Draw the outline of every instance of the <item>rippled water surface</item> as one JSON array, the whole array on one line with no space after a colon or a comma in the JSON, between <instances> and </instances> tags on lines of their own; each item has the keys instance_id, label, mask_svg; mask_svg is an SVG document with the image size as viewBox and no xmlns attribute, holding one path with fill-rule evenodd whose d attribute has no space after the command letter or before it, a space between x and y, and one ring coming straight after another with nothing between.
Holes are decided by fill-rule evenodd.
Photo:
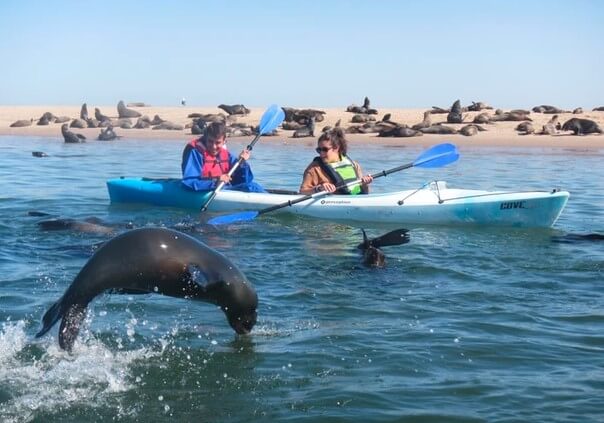
<instances>
[{"instance_id":1,"label":"rippled water surface","mask_svg":"<svg viewBox=\"0 0 604 423\"><path fill-rule=\"evenodd\" d=\"M309 219L266 215L250 222L220 227L204 225L198 214L180 210L110 205L104 180L119 176L177 177L183 142L123 140L111 143L64 144L59 139L0 137L0 421L70 422L93 421L264 421L599 422L604 414L604 242L554 243L551 238L571 233L604 232L604 154L600 152L529 149L461 149L460 161L444 169L411 169L374 182L374 191L414 188L437 178L457 187L510 190L564 188L571 192L569 203L554 228L545 230L436 227L412 227L410 244L383 248L388 261L384 269L364 269L354 248L361 238L360 228ZM229 257L255 285L260 299L258 324L250 337L236 337L221 312L209 304L159 296L104 295L91 303L87 324L70 356L57 348L57 326L44 338L34 339L44 311L57 300L92 254L95 246L112 235L62 231L42 232L36 223L45 217L27 216L33 210L67 218L98 217L115 226L118 234L127 222L137 226L178 226ZM269 187L296 189L303 169L311 159L314 142L258 142L251 162L258 181ZM421 147L352 146L350 154L370 173L415 160ZM386 227L366 228L372 237L385 233ZM230 150L242 149L243 143L231 140ZM31 157L35 150L47 152L48 158Z\"/></svg>"}]
</instances>

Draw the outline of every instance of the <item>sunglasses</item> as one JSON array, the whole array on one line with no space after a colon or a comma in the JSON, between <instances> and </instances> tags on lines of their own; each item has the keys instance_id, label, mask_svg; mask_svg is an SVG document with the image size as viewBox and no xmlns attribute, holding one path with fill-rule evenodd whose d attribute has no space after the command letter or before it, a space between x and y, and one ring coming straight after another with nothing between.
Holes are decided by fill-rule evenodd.
<instances>
[{"instance_id":1,"label":"sunglasses","mask_svg":"<svg viewBox=\"0 0 604 423\"><path fill-rule=\"evenodd\" d=\"M318 147L314 150L318 153L322 153L321 152L325 153L333 148L334 147Z\"/></svg>"}]
</instances>

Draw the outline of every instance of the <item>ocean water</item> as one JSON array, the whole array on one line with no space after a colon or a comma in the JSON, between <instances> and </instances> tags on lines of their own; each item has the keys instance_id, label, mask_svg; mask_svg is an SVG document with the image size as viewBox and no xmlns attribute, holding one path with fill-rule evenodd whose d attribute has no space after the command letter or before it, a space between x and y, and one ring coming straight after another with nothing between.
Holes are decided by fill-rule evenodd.
<instances>
[{"instance_id":1,"label":"ocean water","mask_svg":"<svg viewBox=\"0 0 604 423\"><path fill-rule=\"evenodd\" d=\"M364 269L355 246L361 239L360 228L310 219L266 215L250 222L220 227L205 225L198 214L182 210L110 205L104 181L117 176L178 177L183 142L130 140L69 145L56 138L0 137L0 422L163 421L228 422L256 421L485 422L601 422L604 417L604 242L556 243L552 239L572 233L604 232L604 152L554 149L461 148L461 160L443 169L411 169L374 181L374 191L414 188L437 178L457 187L510 190L564 188L572 194L560 219L551 230L427 226L411 228L411 243L383 248L388 263L384 269ZM91 304L85 326L71 355L58 349L57 326L41 339L34 338L45 310L60 297L98 245L112 235L64 231L42 231L30 210L65 218L99 217L120 232L128 225L179 227L229 257L255 285L260 299L258 324L249 337L236 337L220 311L208 304L158 296L103 295ZM314 141L258 142L251 162L258 181L268 187L297 189L304 166L313 158ZM422 149L403 145L398 147L354 145L349 153L370 173L413 161ZM366 228L370 236L382 235L387 229L378 225ZM231 150L241 149L245 143L229 140ZM426 147L445 140L426 136ZM45 151L49 157L32 158L31 151Z\"/></svg>"}]
</instances>

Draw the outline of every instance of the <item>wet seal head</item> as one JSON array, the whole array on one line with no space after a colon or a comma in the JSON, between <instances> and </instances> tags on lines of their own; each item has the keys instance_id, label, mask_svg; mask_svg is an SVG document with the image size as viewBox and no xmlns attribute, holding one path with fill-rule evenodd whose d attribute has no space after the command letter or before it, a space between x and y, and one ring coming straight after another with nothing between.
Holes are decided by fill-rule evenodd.
<instances>
[{"instance_id":1,"label":"wet seal head","mask_svg":"<svg viewBox=\"0 0 604 423\"><path fill-rule=\"evenodd\" d=\"M218 305L225 314L229 324L237 334L249 334L257 321L257 314L258 298L255 291L247 279L238 275L239 271L208 275L204 269L195 264L189 264L187 267L188 279L198 286L203 287L204 294L207 301Z\"/></svg>"}]
</instances>

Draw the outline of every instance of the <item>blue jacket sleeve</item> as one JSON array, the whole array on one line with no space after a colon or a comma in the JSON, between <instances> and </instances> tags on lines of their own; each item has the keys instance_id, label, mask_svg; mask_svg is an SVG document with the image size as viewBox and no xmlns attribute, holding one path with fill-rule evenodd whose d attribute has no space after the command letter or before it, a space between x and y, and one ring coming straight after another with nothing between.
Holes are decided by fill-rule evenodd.
<instances>
[{"instance_id":1,"label":"blue jacket sleeve","mask_svg":"<svg viewBox=\"0 0 604 423\"><path fill-rule=\"evenodd\" d=\"M215 179L201 179L200 177L203 164L203 158L196 150L192 149L186 159L182 170L183 172L182 184L190 189L197 191L208 191L216 188L217 182Z\"/></svg>"},{"instance_id":2,"label":"blue jacket sleeve","mask_svg":"<svg viewBox=\"0 0 604 423\"><path fill-rule=\"evenodd\" d=\"M253 176L250 165L247 161L242 161L241 165L235 171L232 176L232 185L247 184L253 181ZM232 167L238 160L238 158L229 153L230 166Z\"/></svg>"}]
</instances>

